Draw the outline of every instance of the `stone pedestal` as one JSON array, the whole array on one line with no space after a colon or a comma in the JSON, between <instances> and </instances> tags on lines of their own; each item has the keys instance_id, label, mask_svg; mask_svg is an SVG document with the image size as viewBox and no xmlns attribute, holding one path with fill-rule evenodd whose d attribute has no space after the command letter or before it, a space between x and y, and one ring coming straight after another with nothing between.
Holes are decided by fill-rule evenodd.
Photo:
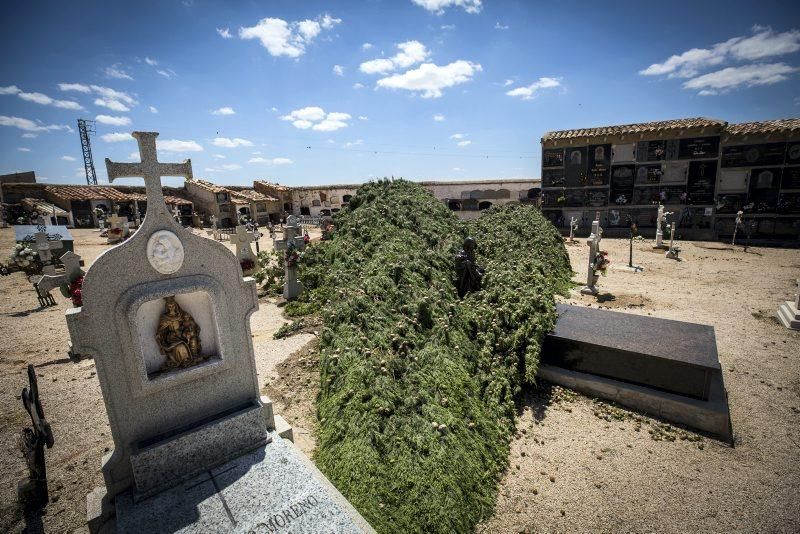
<instances>
[{"instance_id":1,"label":"stone pedestal","mask_svg":"<svg viewBox=\"0 0 800 534\"><path fill-rule=\"evenodd\" d=\"M287 300L294 300L302 293L302 283L297 280L297 266L285 266L285 281L283 293L283 297Z\"/></svg>"},{"instance_id":2,"label":"stone pedestal","mask_svg":"<svg viewBox=\"0 0 800 534\"><path fill-rule=\"evenodd\" d=\"M800 311L794 302L786 301L778 308L777 316L783 325L788 328L796 330L800 330Z\"/></svg>"}]
</instances>

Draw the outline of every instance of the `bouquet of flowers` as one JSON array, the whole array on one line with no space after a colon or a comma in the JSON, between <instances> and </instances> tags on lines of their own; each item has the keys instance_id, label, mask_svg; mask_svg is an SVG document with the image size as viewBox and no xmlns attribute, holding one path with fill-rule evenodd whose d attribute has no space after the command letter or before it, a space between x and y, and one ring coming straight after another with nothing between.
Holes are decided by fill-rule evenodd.
<instances>
[{"instance_id":1,"label":"bouquet of flowers","mask_svg":"<svg viewBox=\"0 0 800 534\"><path fill-rule=\"evenodd\" d=\"M39 257L37 252L30 248L28 244L19 243L15 245L10 256L10 261L20 269L28 273L38 272L41 266L40 265Z\"/></svg>"},{"instance_id":2,"label":"bouquet of flowers","mask_svg":"<svg viewBox=\"0 0 800 534\"><path fill-rule=\"evenodd\" d=\"M296 266L300 259L300 255L298 251L294 242L290 242L287 246L285 254L285 259L287 266L291 267Z\"/></svg>"},{"instance_id":3,"label":"bouquet of flowers","mask_svg":"<svg viewBox=\"0 0 800 534\"><path fill-rule=\"evenodd\" d=\"M599 272L602 276L606 276L607 272L607 269L611 262L607 251L599 251L596 255L592 267L596 275Z\"/></svg>"}]
</instances>

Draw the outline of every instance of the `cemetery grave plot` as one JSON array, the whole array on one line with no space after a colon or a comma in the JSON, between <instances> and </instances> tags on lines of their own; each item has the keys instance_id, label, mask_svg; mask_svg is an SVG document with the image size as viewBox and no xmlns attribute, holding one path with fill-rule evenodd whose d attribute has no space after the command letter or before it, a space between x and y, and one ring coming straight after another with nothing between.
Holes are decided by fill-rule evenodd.
<instances>
[{"instance_id":1,"label":"cemetery grave plot","mask_svg":"<svg viewBox=\"0 0 800 534\"><path fill-rule=\"evenodd\" d=\"M666 263L662 256L643 254L653 243L637 245L636 258L646 265L646 277L611 270L600 287L617 298L600 302L572 295L566 302L714 325L739 442L734 450L710 440L694 441L645 417L557 389L532 398L526 395L515 417L517 432L510 443L509 468L502 479L493 516L479 527L489 531L642 530L686 531L687 525L705 531L787 531L799 529L794 498L800 476L796 462L800 410L797 360L791 358L800 340L773 320L776 303L791 298L800 258L796 250L754 249L758 254L733 253L718 243L685 243L682 264ZM84 499L87 491L102 482L97 465L110 441L91 359L76 365L65 360L64 342L68 337L62 316L68 301L56 295L58 307L37 311L32 287L19 273L0 279L0 292L16 296L0 302L0 335L7 341L0 349L0 397L5 431L0 434L2 476L0 526L4 530L18 531L23 523L13 508L17 481L26 470L12 440L26 418L16 397L26 381L25 363L36 364L44 407L58 443L48 454L51 496L57 496L42 520L47 531L72 531L85 521ZM75 249L90 265L106 245L93 231L74 231ZM304 385L276 376L269 386L298 401ZM627 240L603 239L616 265L627 258ZM584 279L586 246L570 247L576 280ZM277 324L254 326L253 335L264 340L263 347L284 347L271 339ZM14 235L0 229L0 250L9 250ZM262 299L258 318L277 313L277 309ZM315 427L312 409L308 421L293 420L294 429ZM310 333L284 340L304 342ZM263 366L259 363L259 383L264 384ZM677 439L655 441L653 434ZM314 449L310 433L306 453ZM624 305L640 294L635 306ZM310 387L310 404L316 395ZM284 372L298 374L290 366Z\"/></svg>"}]
</instances>

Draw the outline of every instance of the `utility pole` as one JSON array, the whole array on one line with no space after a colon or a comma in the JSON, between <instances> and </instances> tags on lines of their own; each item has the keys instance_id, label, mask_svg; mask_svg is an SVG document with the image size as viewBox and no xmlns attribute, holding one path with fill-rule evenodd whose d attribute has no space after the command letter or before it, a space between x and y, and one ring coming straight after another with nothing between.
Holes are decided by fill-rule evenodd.
<instances>
[{"instance_id":1,"label":"utility pole","mask_svg":"<svg viewBox=\"0 0 800 534\"><path fill-rule=\"evenodd\" d=\"M97 185L97 181L91 148L90 139L90 135L95 134L95 121L82 119L77 120L81 144L87 183L89 185Z\"/></svg>"}]
</instances>

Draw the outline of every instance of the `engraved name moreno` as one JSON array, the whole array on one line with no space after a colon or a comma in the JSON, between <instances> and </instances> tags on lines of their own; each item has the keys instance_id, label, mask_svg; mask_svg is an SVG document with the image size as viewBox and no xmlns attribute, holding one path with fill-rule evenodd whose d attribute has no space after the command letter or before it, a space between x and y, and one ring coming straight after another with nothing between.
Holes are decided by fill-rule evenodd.
<instances>
[{"instance_id":1,"label":"engraved name moreno","mask_svg":"<svg viewBox=\"0 0 800 534\"><path fill-rule=\"evenodd\" d=\"M287 527L319 503L318 499L312 495L309 496L270 517L266 522L262 522L256 525L249 533L254 534L269 532L277 532Z\"/></svg>"}]
</instances>

